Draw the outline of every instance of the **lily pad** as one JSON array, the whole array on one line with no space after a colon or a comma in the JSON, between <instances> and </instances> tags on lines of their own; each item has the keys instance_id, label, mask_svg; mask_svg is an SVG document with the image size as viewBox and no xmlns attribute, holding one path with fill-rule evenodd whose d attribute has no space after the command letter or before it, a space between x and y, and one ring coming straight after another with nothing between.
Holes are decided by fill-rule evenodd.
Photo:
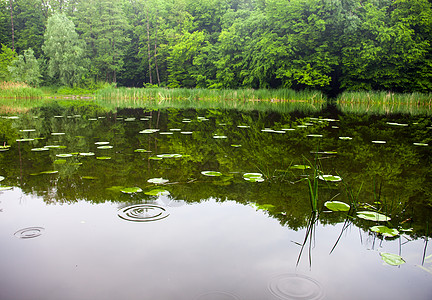
<instances>
[{"instance_id":1,"label":"lily pad","mask_svg":"<svg viewBox=\"0 0 432 300\"><path fill-rule=\"evenodd\" d=\"M243 146L239 144L232 144L231 147L238 148Z\"/></svg>"},{"instance_id":2,"label":"lily pad","mask_svg":"<svg viewBox=\"0 0 432 300\"><path fill-rule=\"evenodd\" d=\"M163 158L155 156L151 156L150 158L149 156L149 159L154 160L162 160Z\"/></svg>"},{"instance_id":3,"label":"lily pad","mask_svg":"<svg viewBox=\"0 0 432 300\"><path fill-rule=\"evenodd\" d=\"M374 226L370 228L372 231L380 234L386 237L393 237L399 235L399 231L398 230L393 228L388 228L387 226L381 225L377 225L379 226Z\"/></svg>"},{"instance_id":4,"label":"lily pad","mask_svg":"<svg viewBox=\"0 0 432 300\"><path fill-rule=\"evenodd\" d=\"M294 169L304 170L307 169L311 169L311 166L307 165L293 165L289 168Z\"/></svg>"},{"instance_id":5,"label":"lily pad","mask_svg":"<svg viewBox=\"0 0 432 300\"><path fill-rule=\"evenodd\" d=\"M200 173L206 176L222 176L223 174L221 172L215 171L203 171Z\"/></svg>"},{"instance_id":6,"label":"lily pad","mask_svg":"<svg viewBox=\"0 0 432 300\"><path fill-rule=\"evenodd\" d=\"M56 154L56 157L65 158L74 156L71 154Z\"/></svg>"},{"instance_id":7,"label":"lily pad","mask_svg":"<svg viewBox=\"0 0 432 300\"><path fill-rule=\"evenodd\" d=\"M94 180L98 178L94 176L93 176L83 176L80 178L88 180Z\"/></svg>"},{"instance_id":8,"label":"lily pad","mask_svg":"<svg viewBox=\"0 0 432 300\"><path fill-rule=\"evenodd\" d=\"M190 131L183 131L179 133L186 135L190 135L194 133Z\"/></svg>"},{"instance_id":9,"label":"lily pad","mask_svg":"<svg viewBox=\"0 0 432 300\"><path fill-rule=\"evenodd\" d=\"M0 181L3 181L5 178L6 177L0 176Z\"/></svg>"},{"instance_id":10,"label":"lily pad","mask_svg":"<svg viewBox=\"0 0 432 300\"><path fill-rule=\"evenodd\" d=\"M342 181L342 178L340 176L332 175L320 175L317 177L321 180L323 180L329 182L337 182Z\"/></svg>"},{"instance_id":11,"label":"lily pad","mask_svg":"<svg viewBox=\"0 0 432 300\"><path fill-rule=\"evenodd\" d=\"M372 221L383 222L391 220L391 218L379 213L370 211L360 211L356 213L358 217L363 219Z\"/></svg>"},{"instance_id":12,"label":"lily pad","mask_svg":"<svg viewBox=\"0 0 432 300\"><path fill-rule=\"evenodd\" d=\"M162 189L154 189L149 191L148 191L143 194L155 196L165 196L170 194L170 192L166 190Z\"/></svg>"},{"instance_id":13,"label":"lily pad","mask_svg":"<svg viewBox=\"0 0 432 300\"><path fill-rule=\"evenodd\" d=\"M1 186L0 189L0 191L3 191L10 190L14 187L10 186Z\"/></svg>"},{"instance_id":14,"label":"lily pad","mask_svg":"<svg viewBox=\"0 0 432 300\"><path fill-rule=\"evenodd\" d=\"M131 187L129 188L122 188L120 191L124 193L129 194L138 193L143 191L141 188L137 187Z\"/></svg>"},{"instance_id":15,"label":"lily pad","mask_svg":"<svg viewBox=\"0 0 432 300\"><path fill-rule=\"evenodd\" d=\"M157 184L164 184L168 182L169 180L162 178L152 178L148 180L147 181L147 182Z\"/></svg>"},{"instance_id":16,"label":"lily pad","mask_svg":"<svg viewBox=\"0 0 432 300\"><path fill-rule=\"evenodd\" d=\"M110 149L114 147L110 145L104 145L102 146L98 146L97 149Z\"/></svg>"},{"instance_id":17,"label":"lily pad","mask_svg":"<svg viewBox=\"0 0 432 300\"><path fill-rule=\"evenodd\" d=\"M373 142L371 143L380 144L386 144L386 141L379 140L375 140L370 142Z\"/></svg>"},{"instance_id":18,"label":"lily pad","mask_svg":"<svg viewBox=\"0 0 432 300\"><path fill-rule=\"evenodd\" d=\"M226 139L227 137L228 136L220 135L217 135L213 136L213 138L218 139Z\"/></svg>"},{"instance_id":19,"label":"lily pad","mask_svg":"<svg viewBox=\"0 0 432 300\"><path fill-rule=\"evenodd\" d=\"M41 174L56 174L59 172L57 170L53 170L51 171L45 171L38 173Z\"/></svg>"},{"instance_id":20,"label":"lily pad","mask_svg":"<svg viewBox=\"0 0 432 300\"><path fill-rule=\"evenodd\" d=\"M159 131L159 129L146 129L139 132L141 134L151 134Z\"/></svg>"},{"instance_id":21,"label":"lily pad","mask_svg":"<svg viewBox=\"0 0 432 300\"><path fill-rule=\"evenodd\" d=\"M107 156L106 156L102 156L100 157L96 157L96 159L101 160L109 160L112 158Z\"/></svg>"},{"instance_id":22,"label":"lily pad","mask_svg":"<svg viewBox=\"0 0 432 300\"><path fill-rule=\"evenodd\" d=\"M84 156L93 156L96 154L92 152L87 152L89 153L79 153L79 155Z\"/></svg>"},{"instance_id":23,"label":"lily pad","mask_svg":"<svg viewBox=\"0 0 432 300\"><path fill-rule=\"evenodd\" d=\"M134 150L134 152L143 153L147 153L152 152L152 151L144 149L138 149Z\"/></svg>"},{"instance_id":24,"label":"lily pad","mask_svg":"<svg viewBox=\"0 0 432 300\"><path fill-rule=\"evenodd\" d=\"M244 173L243 176L244 180L252 182L263 182L264 180L263 175L260 173Z\"/></svg>"},{"instance_id":25,"label":"lily pad","mask_svg":"<svg viewBox=\"0 0 432 300\"><path fill-rule=\"evenodd\" d=\"M380 253L382 260L386 263L390 265L395 266L401 265L405 263L405 260L400 256L395 254L389 253Z\"/></svg>"},{"instance_id":26,"label":"lily pad","mask_svg":"<svg viewBox=\"0 0 432 300\"><path fill-rule=\"evenodd\" d=\"M34 132L37 130L35 129L24 129L20 130L20 132Z\"/></svg>"},{"instance_id":27,"label":"lily pad","mask_svg":"<svg viewBox=\"0 0 432 300\"><path fill-rule=\"evenodd\" d=\"M183 156L180 154L160 154L158 155L157 156L157 157L162 158L178 158Z\"/></svg>"},{"instance_id":28,"label":"lily pad","mask_svg":"<svg viewBox=\"0 0 432 300\"><path fill-rule=\"evenodd\" d=\"M61 132L55 132L53 133L50 134L54 136L61 135L65 135L65 133Z\"/></svg>"},{"instance_id":29,"label":"lily pad","mask_svg":"<svg viewBox=\"0 0 432 300\"><path fill-rule=\"evenodd\" d=\"M47 151L50 149L48 148L45 147L41 148L35 148L31 149L31 151L38 152Z\"/></svg>"},{"instance_id":30,"label":"lily pad","mask_svg":"<svg viewBox=\"0 0 432 300\"><path fill-rule=\"evenodd\" d=\"M352 137L340 136L342 137L339 137L340 140L352 140Z\"/></svg>"},{"instance_id":31,"label":"lily pad","mask_svg":"<svg viewBox=\"0 0 432 300\"><path fill-rule=\"evenodd\" d=\"M32 138L26 138L22 139L18 139L15 141L20 142L25 142L34 141L34 139Z\"/></svg>"},{"instance_id":32,"label":"lily pad","mask_svg":"<svg viewBox=\"0 0 432 300\"><path fill-rule=\"evenodd\" d=\"M95 142L95 145L107 145L111 142L99 141L101 142Z\"/></svg>"},{"instance_id":33,"label":"lily pad","mask_svg":"<svg viewBox=\"0 0 432 300\"><path fill-rule=\"evenodd\" d=\"M56 164L64 164L68 161L64 159L57 159L56 161L55 159L53 163Z\"/></svg>"},{"instance_id":34,"label":"lily pad","mask_svg":"<svg viewBox=\"0 0 432 300\"><path fill-rule=\"evenodd\" d=\"M309 137L315 137L320 138L324 136L321 134L310 134L306 136Z\"/></svg>"},{"instance_id":35,"label":"lily pad","mask_svg":"<svg viewBox=\"0 0 432 300\"><path fill-rule=\"evenodd\" d=\"M327 207L327 208L333 211L348 211L350 210L350 206L347 204L343 202L337 201L328 201L323 204Z\"/></svg>"},{"instance_id":36,"label":"lily pad","mask_svg":"<svg viewBox=\"0 0 432 300\"><path fill-rule=\"evenodd\" d=\"M420 146L429 146L429 144L425 143L419 143L415 142L414 144L413 142L413 145Z\"/></svg>"}]
</instances>

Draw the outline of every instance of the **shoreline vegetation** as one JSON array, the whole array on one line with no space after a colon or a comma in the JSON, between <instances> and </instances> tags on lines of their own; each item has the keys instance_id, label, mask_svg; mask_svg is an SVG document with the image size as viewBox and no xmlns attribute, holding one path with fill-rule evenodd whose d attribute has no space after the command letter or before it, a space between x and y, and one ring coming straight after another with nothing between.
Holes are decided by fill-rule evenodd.
<instances>
[{"instance_id":1,"label":"shoreline vegetation","mask_svg":"<svg viewBox=\"0 0 432 300\"><path fill-rule=\"evenodd\" d=\"M111 108L120 107L133 107L146 106L157 107L182 106L199 107L203 106L207 108L213 105L220 107L228 103L236 103L233 108L237 108L237 104L242 104L241 108L245 108L246 103L250 110L255 106L270 105L280 103L290 103L294 106L303 105L312 105L316 108L320 108L325 104L331 102L336 103L342 111L359 113L363 112L398 113L412 113L415 109L429 114L432 109L432 93L396 93L381 91L373 91L343 92L335 98L330 98L320 91L312 90L297 91L290 89L236 89L164 88L155 87L149 88L138 88L116 87L107 84L98 89L91 90L62 87L58 88L50 87L44 87L36 88L24 83L12 82L0 82L0 99L3 99L0 107L3 112L8 104L23 111L38 105L42 102L60 100L93 100L100 104Z\"/></svg>"}]
</instances>

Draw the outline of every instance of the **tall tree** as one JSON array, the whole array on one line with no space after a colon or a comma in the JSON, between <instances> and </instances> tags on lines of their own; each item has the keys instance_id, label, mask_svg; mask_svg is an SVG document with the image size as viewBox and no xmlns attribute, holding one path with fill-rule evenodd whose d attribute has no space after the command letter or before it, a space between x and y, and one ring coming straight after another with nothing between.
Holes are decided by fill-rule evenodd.
<instances>
[{"instance_id":1,"label":"tall tree","mask_svg":"<svg viewBox=\"0 0 432 300\"><path fill-rule=\"evenodd\" d=\"M12 63L12 62L16 57L16 52L12 49L3 44L1 44L0 63L0 81L6 81L10 80L11 75L8 69L8 68Z\"/></svg>"},{"instance_id":2,"label":"tall tree","mask_svg":"<svg viewBox=\"0 0 432 300\"><path fill-rule=\"evenodd\" d=\"M7 68L11 74L12 80L19 82L24 82L30 85L36 86L40 84L41 75L39 66L39 62L37 60L34 55L34 51L30 48L26 50L25 49L23 54L18 56L18 58L12 61L12 64Z\"/></svg>"},{"instance_id":3,"label":"tall tree","mask_svg":"<svg viewBox=\"0 0 432 300\"><path fill-rule=\"evenodd\" d=\"M61 84L73 86L79 83L82 79L82 77L86 71L85 65L84 44L79 38L75 30L75 26L71 20L63 13L56 13L48 19L43 50L48 59L48 73L50 77L58 79Z\"/></svg>"}]
</instances>

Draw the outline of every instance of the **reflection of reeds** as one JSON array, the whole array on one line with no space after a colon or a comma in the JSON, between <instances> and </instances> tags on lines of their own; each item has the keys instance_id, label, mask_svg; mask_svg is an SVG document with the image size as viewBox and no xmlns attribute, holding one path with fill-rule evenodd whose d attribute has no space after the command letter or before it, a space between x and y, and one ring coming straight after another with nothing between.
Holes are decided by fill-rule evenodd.
<instances>
[{"instance_id":1,"label":"reflection of reeds","mask_svg":"<svg viewBox=\"0 0 432 300\"><path fill-rule=\"evenodd\" d=\"M432 113L432 93L406 93L374 92L344 92L337 98L337 103L341 111L347 113L386 113L428 114Z\"/></svg>"}]
</instances>

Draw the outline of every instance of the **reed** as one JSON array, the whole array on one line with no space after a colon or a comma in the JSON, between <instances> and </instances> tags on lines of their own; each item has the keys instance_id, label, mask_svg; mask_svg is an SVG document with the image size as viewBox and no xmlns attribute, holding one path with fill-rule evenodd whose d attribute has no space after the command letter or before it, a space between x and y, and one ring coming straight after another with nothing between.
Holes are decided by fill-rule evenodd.
<instances>
[{"instance_id":1,"label":"reed","mask_svg":"<svg viewBox=\"0 0 432 300\"><path fill-rule=\"evenodd\" d=\"M431 114L432 110L432 93L397 93L385 92L343 92L337 99L337 104L342 112L351 113L377 113L381 114L402 113L414 115L421 114Z\"/></svg>"},{"instance_id":2,"label":"reed","mask_svg":"<svg viewBox=\"0 0 432 300\"><path fill-rule=\"evenodd\" d=\"M40 89L36 88L34 88L24 83L18 82L9 82L3 81L5 82L0 82L0 97L5 98L24 99L28 99L30 98L35 99L39 99L43 97L43 93Z\"/></svg>"}]
</instances>

